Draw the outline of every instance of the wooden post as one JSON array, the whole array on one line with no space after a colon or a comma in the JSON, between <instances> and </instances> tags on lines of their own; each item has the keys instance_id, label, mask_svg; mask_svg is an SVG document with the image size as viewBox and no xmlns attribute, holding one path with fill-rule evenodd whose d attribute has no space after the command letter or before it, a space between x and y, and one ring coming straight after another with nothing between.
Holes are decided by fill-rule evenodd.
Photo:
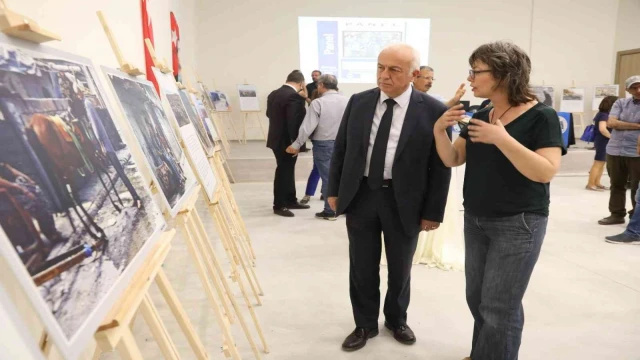
<instances>
[{"instance_id":1,"label":"wooden post","mask_svg":"<svg viewBox=\"0 0 640 360\"><path fill-rule=\"evenodd\" d=\"M0 30L7 35L35 43L42 43L56 40L60 41L61 37L58 35L40 27L36 21L30 18L8 9L4 1L5 0L0 1Z\"/></svg>"},{"instance_id":2,"label":"wooden post","mask_svg":"<svg viewBox=\"0 0 640 360\"><path fill-rule=\"evenodd\" d=\"M152 60L154 64L154 67L158 68L162 73L172 73L172 70L168 68L168 66L160 61L157 57L154 47L150 40L151 39L146 38L145 40L145 44L150 54Z\"/></svg>"},{"instance_id":3,"label":"wooden post","mask_svg":"<svg viewBox=\"0 0 640 360\"><path fill-rule=\"evenodd\" d=\"M108 39L112 49L120 66L120 70L130 75L131 76L136 77L144 74L143 72L132 64L125 61L124 57L112 33L104 15L102 11L98 11L97 15L102 25L104 31Z\"/></svg>"}]
</instances>

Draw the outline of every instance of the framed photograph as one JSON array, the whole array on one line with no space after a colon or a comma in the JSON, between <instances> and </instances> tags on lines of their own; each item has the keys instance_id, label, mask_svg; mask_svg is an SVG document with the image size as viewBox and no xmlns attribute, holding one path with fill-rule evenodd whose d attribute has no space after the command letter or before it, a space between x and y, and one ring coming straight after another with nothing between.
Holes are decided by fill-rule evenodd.
<instances>
[{"instance_id":1,"label":"framed photograph","mask_svg":"<svg viewBox=\"0 0 640 360\"><path fill-rule=\"evenodd\" d=\"M229 101L227 96L224 92L218 91L211 91L209 94L210 97L214 107L216 111L231 111L231 109Z\"/></svg>"},{"instance_id":2,"label":"framed photograph","mask_svg":"<svg viewBox=\"0 0 640 360\"><path fill-rule=\"evenodd\" d=\"M254 111L260 111L259 101L258 99L256 85L237 85L238 92L240 99L240 105L241 111L251 112Z\"/></svg>"},{"instance_id":3,"label":"framed photograph","mask_svg":"<svg viewBox=\"0 0 640 360\"><path fill-rule=\"evenodd\" d=\"M163 105L152 83L146 80L132 77L117 70L103 67L103 71L128 124L138 143L152 174L154 183L158 184L163 204L172 217L176 216L191 190L196 183L196 178L180 145L172 125L165 112Z\"/></svg>"},{"instance_id":4,"label":"framed photograph","mask_svg":"<svg viewBox=\"0 0 640 360\"><path fill-rule=\"evenodd\" d=\"M179 90L181 99L185 105L189 118L191 122L195 127L197 133L203 147L208 156L214 154L215 148L214 141L210 138L208 132L207 134L206 126L203 119L199 115L194 103L190 95L186 90L182 89L183 90Z\"/></svg>"},{"instance_id":5,"label":"framed photograph","mask_svg":"<svg viewBox=\"0 0 640 360\"><path fill-rule=\"evenodd\" d=\"M12 270L2 275L15 277L55 343L66 359L75 359L85 347L153 246L165 224L160 210L153 200L146 182L121 129L114 120L95 69L88 59L0 35L0 255Z\"/></svg>"},{"instance_id":6,"label":"framed photograph","mask_svg":"<svg viewBox=\"0 0 640 360\"><path fill-rule=\"evenodd\" d=\"M209 113L205 104L199 96L195 94L190 94L190 97L195 107L197 113L202 120L205 126L205 130L209 139L215 144L217 141L221 141L212 122L211 117L214 114Z\"/></svg>"},{"instance_id":7,"label":"framed photograph","mask_svg":"<svg viewBox=\"0 0 640 360\"><path fill-rule=\"evenodd\" d=\"M584 112L584 107L585 103L584 100L585 88L565 88L563 90L561 103L560 110L561 112L580 113Z\"/></svg>"},{"instance_id":8,"label":"framed photograph","mask_svg":"<svg viewBox=\"0 0 640 360\"><path fill-rule=\"evenodd\" d=\"M603 99L608 96L614 96L618 97L619 93L619 85L602 85L600 86L595 86L594 90L594 94L592 102L592 110L597 111L599 108L599 106Z\"/></svg>"},{"instance_id":9,"label":"framed photograph","mask_svg":"<svg viewBox=\"0 0 640 360\"><path fill-rule=\"evenodd\" d=\"M550 107L555 108L555 89L551 86L532 86L532 91L536 96L539 102Z\"/></svg>"},{"instance_id":10,"label":"framed photograph","mask_svg":"<svg viewBox=\"0 0 640 360\"><path fill-rule=\"evenodd\" d=\"M162 73L158 68L153 68L154 75L158 81L162 97L168 102L168 107L170 110L169 118L173 117L175 120L174 127L185 148L191 167L204 189L209 201L213 201L214 193L216 189L217 181L202 145L202 141L199 136L196 125L197 122L193 115L189 117L190 102L184 103L173 77L170 73Z\"/></svg>"}]
</instances>

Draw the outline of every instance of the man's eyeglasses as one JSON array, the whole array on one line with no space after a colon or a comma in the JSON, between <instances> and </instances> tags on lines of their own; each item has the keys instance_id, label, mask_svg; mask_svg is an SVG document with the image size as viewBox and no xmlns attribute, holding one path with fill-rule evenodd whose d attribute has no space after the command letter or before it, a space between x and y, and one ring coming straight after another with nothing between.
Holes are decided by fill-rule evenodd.
<instances>
[{"instance_id":1,"label":"man's eyeglasses","mask_svg":"<svg viewBox=\"0 0 640 360\"><path fill-rule=\"evenodd\" d=\"M419 79L424 79L428 80L435 81L435 78L431 77L427 77L419 75L416 77Z\"/></svg>"},{"instance_id":2,"label":"man's eyeglasses","mask_svg":"<svg viewBox=\"0 0 640 360\"><path fill-rule=\"evenodd\" d=\"M481 73L492 72L492 70L475 70L471 69L470 71L469 69L469 75L471 78L475 78L476 75Z\"/></svg>"}]
</instances>

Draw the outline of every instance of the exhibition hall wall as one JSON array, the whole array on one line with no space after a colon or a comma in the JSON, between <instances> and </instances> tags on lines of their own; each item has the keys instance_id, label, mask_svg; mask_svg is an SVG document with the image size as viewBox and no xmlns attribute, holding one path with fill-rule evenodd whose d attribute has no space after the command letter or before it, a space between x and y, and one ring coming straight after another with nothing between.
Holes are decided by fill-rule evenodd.
<instances>
[{"instance_id":1,"label":"exhibition hall wall","mask_svg":"<svg viewBox=\"0 0 640 360\"><path fill-rule=\"evenodd\" d=\"M385 1L355 0L351 1L331 0L304 3L294 0L271 2L252 0L237 2L232 6L220 0L198 0L198 30L201 46L197 56L201 74L211 87L232 94L236 124L242 124L235 93L236 84L245 80L257 86L262 108L266 107L266 98L269 92L282 84L288 72L299 67L298 16L330 17L368 17L427 18L431 20L431 31L429 65L435 68L435 82L431 92L447 97L452 96L459 84L466 81L468 55L480 44L494 40L511 40L531 54L533 65L532 84L554 86L558 98L562 88L574 84L587 89L585 108L590 109L593 86L612 82L615 69L615 50L640 47L639 41L632 31L637 19L639 0L620 0L622 25L618 20L618 0L512 0L490 1L410 0L395 4ZM348 95L371 87L375 84L345 84L339 87ZM248 136L255 139L263 137L258 129L251 129ZM463 100L471 100L472 104L480 103L469 91Z\"/></svg>"},{"instance_id":2,"label":"exhibition hall wall","mask_svg":"<svg viewBox=\"0 0 640 360\"><path fill-rule=\"evenodd\" d=\"M12 10L30 17L37 21L40 26L61 36L63 40L59 42L50 42L45 45L90 58L100 65L104 65L114 68L118 68L118 63L96 14L99 9L103 12L126 60L144 71L144 46L142 38L142 26L140 1L132 0L64 0L60 1L40 0L6 0L7 6ZM195 64L197 44L196 24L196 0L148 0L147 10L152 20L156 52L160 59L167 59L169 68L171 65L171 41L170 12L173 11L178 22L182 41L180 53L181 62L185 65Z\"/></svg>"}]
</instances>

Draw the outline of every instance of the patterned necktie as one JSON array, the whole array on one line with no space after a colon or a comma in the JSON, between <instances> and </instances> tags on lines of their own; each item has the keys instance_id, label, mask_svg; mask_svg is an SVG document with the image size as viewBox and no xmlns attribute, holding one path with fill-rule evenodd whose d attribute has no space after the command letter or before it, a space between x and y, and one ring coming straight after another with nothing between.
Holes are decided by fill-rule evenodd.
<instances>
[{"instance_id":1,"label":"patterned necktie","mask_svg":"<svg viewBox=\"0 0 640 360\"><path fill-rule=\"evenodd\" d=\"M379 124L371 156L368 177L368 184L370 188L374 190L382 187L384 178L383 177L387 146L392 122L394 106L397 104L395 100L391 99L385 100L387 108L383 115Z\"/></svg>"},{"instance_id":2,"label":"patterned necktie","mask_svg":"<svg viewBox=\"0 0 640 360\"><path fill-rule=\"evenodd\" d=\"M633 103L637 105L638 104L640 104L640 99L635 99L634 97L633 102Z\"/></svg>"}]
</instances>

